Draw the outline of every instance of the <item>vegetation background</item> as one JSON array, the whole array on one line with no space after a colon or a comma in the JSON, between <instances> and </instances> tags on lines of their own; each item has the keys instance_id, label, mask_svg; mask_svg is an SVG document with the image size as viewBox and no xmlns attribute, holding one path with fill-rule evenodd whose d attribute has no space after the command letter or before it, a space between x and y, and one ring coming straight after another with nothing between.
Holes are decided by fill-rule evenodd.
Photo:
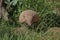
<instances>
[{"instance_id":1,"label":"vegetation background","mask_svg":"<svg viewBox=\"0 0 60 40\"><path fill-rule=\"evenodd\" d=\"M7 17L8 17L8 21L5 21L2 16L2 19L0 19L0 40L60 40L60 31L59 31L60 30L59 27L60 27L60 0L4 0L2 1L2 5L8 13L8 16ZM19 25L18 18L19 18L19 16L22 11L26 10L26 9L30 9L35 11L38 12L39 16L40 16L40 21L39 21L39 24L37 26L38 28L34 30L35 29L27 28L26 26L28 26L26 24L22 24L21 23ZM32 25L31 27L34 27L34 25ZM37 30L39 28L39 30ZM4 14L3 15L4 15ZM22 26L22 27L21 27ZM38 31L38 32L37 32Z\"/></svg>"}]
</instances>

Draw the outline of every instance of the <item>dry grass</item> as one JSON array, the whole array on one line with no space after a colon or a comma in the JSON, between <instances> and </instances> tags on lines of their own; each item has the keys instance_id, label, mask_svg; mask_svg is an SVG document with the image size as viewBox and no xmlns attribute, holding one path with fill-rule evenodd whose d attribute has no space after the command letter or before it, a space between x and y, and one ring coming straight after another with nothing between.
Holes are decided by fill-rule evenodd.
<instances>
[{"instance_id":1,"label":"dry grass","mask_svg":"<svg viewBox=\"0 0 60 40\"><path fill-rule=\"evenodd\" d=\"M49 39L50 38L54 40L60 40L60 28L56 27L51 27L53 28L48 29L46 33L47 36L44 37L48 37L45 39Z\"/></svg>"}]
</instances>

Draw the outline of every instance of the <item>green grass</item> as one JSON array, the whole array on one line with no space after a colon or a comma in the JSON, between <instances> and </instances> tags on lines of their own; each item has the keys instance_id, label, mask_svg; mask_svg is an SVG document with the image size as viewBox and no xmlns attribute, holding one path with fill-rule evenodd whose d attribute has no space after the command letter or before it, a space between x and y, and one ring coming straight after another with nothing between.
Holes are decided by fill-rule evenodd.
<instances>
[{"instance_id":1,"label":"green grass","mask_svg":"<svg viewBox=\"0 0 60 40\"><path fill-rule=\"evenodd\" d=\"M54 34L53 33L55 32L47 32L47 30L51 27L60 27L59 21L60 23L59 19L60 21L60 17L56 15L56 10L55 12L54 8L56 5L59 9L60 3L58 2L56 2L52 0L51 1L45 0L15 0L17 1L13 0L11 1L5 0L3 4L5 5L3 5L9 12L9 21L7 22L2 19L1 21L0 19L0 40L60 40L60 33L59 31L57 35L59 36L57 38L53 36ZM29 28L28 27L28 26L24 24L19 24L18 21L19 14L23 11L27 9L30 9L35 11L39 14L40 18L39 24L36 26L40 28L39 29L38 31L40 32L35 31L38 29L31 28L33 29ZM19 28L22 26L26 27L27 28L20 29ZM34 25L30 26L33 27L34 27ZM8 10L7 8L8 6ZM11 10L9 10L10 8ZM19 30L17 30L18 28ZM10 5L10 3L11 3L11 4ZM11 9L11 8L12 8L13 9ZM15 32L15 30L16 30L16 31Z\"/></svg>"}]
</instances>

